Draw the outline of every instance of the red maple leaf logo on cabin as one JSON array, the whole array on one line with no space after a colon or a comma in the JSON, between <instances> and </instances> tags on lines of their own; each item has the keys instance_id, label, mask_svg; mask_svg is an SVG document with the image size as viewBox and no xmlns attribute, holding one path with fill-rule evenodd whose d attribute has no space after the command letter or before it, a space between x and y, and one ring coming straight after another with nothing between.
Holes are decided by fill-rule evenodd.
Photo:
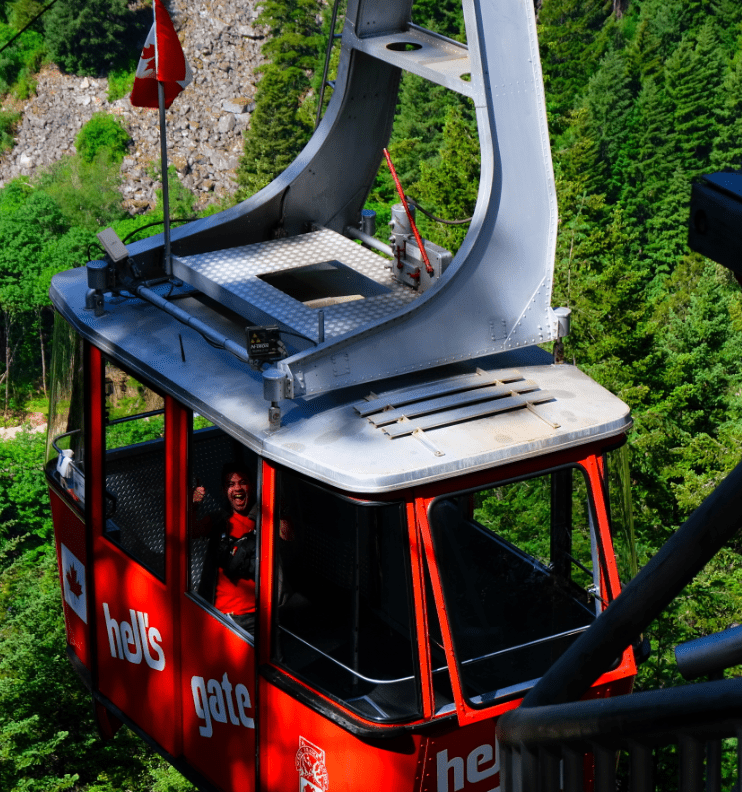
<instances>
[{"instance_id":1,"label":"red maple leaf logo on cabin","mask_svg":"<svg viewBox=\"0 0 742 792\"><path fill-rule=\"evenodd\" d=\"M65 575L70 592L76 597L81 597L83 590L80 582L78 579L76 569L71 565Z\"/></svg>"}]
</instances>

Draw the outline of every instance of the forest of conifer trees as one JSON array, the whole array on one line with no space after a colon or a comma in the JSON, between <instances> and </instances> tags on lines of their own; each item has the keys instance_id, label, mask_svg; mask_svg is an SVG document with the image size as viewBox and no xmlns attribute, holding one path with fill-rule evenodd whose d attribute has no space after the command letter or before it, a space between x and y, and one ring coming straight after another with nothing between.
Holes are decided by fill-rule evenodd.
<instances>
[{"instance_id":1,"label":"forest of conifer trees","mask_svg":"<svg viewBox=\"0 0 742 792\"><path fill-rule=\"evenodd\" d=\"M706 172L742 168L742 4L735 0L539 0L536 10L559 206L559 223L553 304L572 308L572 332L566 343L567 357L630 405L635 423L629 441L639 563L645 562L740 459L742 444L742 290L727 270L690 251L686 242L691 184ZM63 655L64 639L47 501L41 467L44 438L24 432L16 441L0 441L0 789L11 791L166 792L192 789L186 781L152 754L125 728L108 744L97 739L89 712L89 700ZM114 223L121 234L152 218L125 219L113 198L117 152L111 148L85 162L72 158L32 183L20 181L0 189L0 306L3 338L18 340L0 366L7 411L42 393L41 349L49 326L46 290L51 274L80 260L99 227ZM265 185L293 159L312 133L331 10L319 0L263 0L261 21L269 31L257 102L238 175L238 198L247 197ZM470 216L476 200L479 157L474 113L468 101L411 75L404 75L390 150L407 193L436 215L454 220ZM640 671L638 689L680 684L672 652L676 643L742 623L742 538L721 552L649 630L653 653ZM457 0L416 0L413 17L419 24L463 41L466 34ZM454 251L461 243L467 226L445 226L421 218L421 233ZM390 177L382 167L369 199L383 227L389 204L397 201ZM17 59L0 64L7 88L30 63ZM72 205L66 185L75 180L83 199ZM30 3L2 3L10 28L13 12ZM38 55L44 43L37 37L27 46Z\"/></svg>"}]
</instances>

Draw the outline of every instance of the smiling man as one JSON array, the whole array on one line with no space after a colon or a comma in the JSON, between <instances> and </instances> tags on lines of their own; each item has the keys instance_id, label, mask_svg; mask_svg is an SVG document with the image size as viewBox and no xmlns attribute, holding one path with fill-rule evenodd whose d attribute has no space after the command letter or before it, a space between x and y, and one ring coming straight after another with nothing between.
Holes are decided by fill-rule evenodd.
<instances>
[{"instance_id":1,"label":"smiling man","mask_svg":"<svg viewBox=\"0 0 742 792\"><path fill-rule=\"evenodd\" d=\"M203 576L198 592L245 631L254 633L256 604L255 595L256 523L257 509L254 503L254 489L250 474L242 463L231 462L224 465L221 478L222 489L230 508L230 513L214 521L211 529ZM193 499L197 504L204 498L204 490L200 487L194 491Z\"/></svg>"}]
</instances>

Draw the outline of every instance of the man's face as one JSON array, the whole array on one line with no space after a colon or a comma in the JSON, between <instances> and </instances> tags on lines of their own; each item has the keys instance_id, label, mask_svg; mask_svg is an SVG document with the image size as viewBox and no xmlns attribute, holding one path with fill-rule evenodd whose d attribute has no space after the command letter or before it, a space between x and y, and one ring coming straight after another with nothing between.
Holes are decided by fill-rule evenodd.
<instances>
[{"instance_id":1,"label":"man's face","mask_svg":"<svg viewBox=\"0 0 742 792\"><path fill-rule=\"evenodd\" d=\"M233 472L227 478L225 484L225 490L227 498L234 512L244 514L247 512L251 491L251 485L250 481L245 474L238 472Z\"/></svg>"}]
</instances>

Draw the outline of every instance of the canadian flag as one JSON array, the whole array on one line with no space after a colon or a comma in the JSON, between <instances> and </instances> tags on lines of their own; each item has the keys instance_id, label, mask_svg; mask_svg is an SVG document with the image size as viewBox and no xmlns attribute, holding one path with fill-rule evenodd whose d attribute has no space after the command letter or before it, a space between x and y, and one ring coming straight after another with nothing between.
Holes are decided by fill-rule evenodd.
<instances>
[{"instance_id":1,"label":"canadian flag","mask_svg":"<svg viewBox=\"0 0 742 792\"><path fill-rule=\"evenodd\" d=\"M156 108L159 106L158 95L158 82L162 83L164 88L165 108L169 108L176 97L191 81L193 76L168 13L161 0L153 0L154 22L149 32L138 65L130 99L132 106Z\"/></svg>"}]
</instances>

